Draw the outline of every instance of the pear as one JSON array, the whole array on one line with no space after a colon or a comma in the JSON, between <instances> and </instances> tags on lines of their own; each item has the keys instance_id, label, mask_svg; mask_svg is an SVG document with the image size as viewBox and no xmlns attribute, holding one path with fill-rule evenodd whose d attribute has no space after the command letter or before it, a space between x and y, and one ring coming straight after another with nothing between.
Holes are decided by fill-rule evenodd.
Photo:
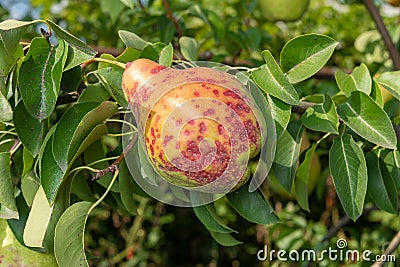
<instances>
[{"instance_id":1,"label":"pear","mask_svg":"<svg viewBox=\"0 0 400 267\"><path fill-rule=\"evenodd\" d=\"M53 254L34 251L20 244L9 227L6 220L0 218L0 242L1 246L0 251L0 266L15 267L25 266L28 267L44 267L42 266L51 267L57 267L58 265L55 258Z\"/></svg>"},{"instance_id":2,"label":"pear","mask_svg":"<svg viewBox=\"0 0 400 267\"><path fill-rule=\"evenodd\" d=\"M309 4L309 0L259 0L259 7L263 17L272 22L278 21L291 22L299 20L303 15L307 9Z\"/></svg>"},{"instance_id":3,"label":"pear","mask_svg":"<svg viewBox=\"0 0 400 267\"><path fill-rule=\"evenodd\" d=\"M205 186L213 182L213 186L210 190L214 193L226 193L226 190L235 190L244 184L250 176L250 169L247 165L249 159L254 157L260 152L261 140L261 131L254 112L258 108L248 91L233 75L212 68L198 67L186 69L179 69L167 68L147 59L139 59L128 64L123 74L122 83L126 98L131 104L133 112L139 124L148 157L154 168L163 178L174 185L191 188Z\"/></svg>"}]
</instances>

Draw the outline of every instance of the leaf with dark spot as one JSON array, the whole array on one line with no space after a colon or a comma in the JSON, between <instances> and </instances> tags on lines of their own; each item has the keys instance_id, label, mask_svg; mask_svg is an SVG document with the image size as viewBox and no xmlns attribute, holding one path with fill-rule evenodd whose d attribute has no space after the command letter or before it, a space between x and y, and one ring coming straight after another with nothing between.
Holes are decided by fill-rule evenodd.
<instances>
[{"instance_id":1,"label":"leaf with dark spot","mask_svg":"<svg viewBox=\"0 0 400 267\"><path fill-rule=\"evenodd\" d=\"M59 91L63 68L67 57L67 45L65 41L59 40L58 46L52 46L43 38L35 38L32 42L29 51L20 67L20 72L18 80L22 98L29 113L34 117L40 120L48 117L52 112L55 106Z\"/></svg>"}]
</instances>

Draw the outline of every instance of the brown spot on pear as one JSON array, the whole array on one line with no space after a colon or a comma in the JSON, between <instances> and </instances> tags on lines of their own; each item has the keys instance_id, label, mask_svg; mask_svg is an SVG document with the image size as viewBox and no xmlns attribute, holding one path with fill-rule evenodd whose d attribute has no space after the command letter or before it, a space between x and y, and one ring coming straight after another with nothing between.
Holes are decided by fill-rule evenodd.
<instances>
[{"instance_id":1,"label":"brown spot on pear","mask_svg":"<svg viewBox=\"0 0 400 267\"><path fill-rule=\"evenodd\" d=\"M131 101L135 97L135 103L147 103L148 99L143 97L144 93L153 90L166 90L151 107L151 111L146 119L143 135L148 156L153 166L164 179L178 186L195 187L206 185L220 178L226 169L235 152L238 156L236 166L229 174L229 179L219 181L216 186L221 186L221 193L227 188L234 190L245 184L251 174L250 167L244 165L243 174L239 167L242 157L254 158L260 151L261 143L261 130L252 108L255 106L250 97L238 95L238 88L229 88L229 84L236 84L240 82L229 83L229 79L235 80L235 77L224 74L218 82L214 80L222 74L213 69L197 68L182 70L168 69L172 73L166 72L160 73L165 67L147 59L139 59L127 64L122 80L122 84L127 100ZM235 146L231 142L227 128L233 131L237 128L232 119L237 116L243 124L248 140L248 148L242 147L233 152ZM203 140L210 140L215 145L216 153L209 165L197 171L196 167L201 156L200 147ZM183 111L174 115L174 121L166 124L169 115L191 101L195 101L199 99L207 99L211 105L192 105L193 110ZM174 83L169 80L174 75L168 75L177 71L181 72L180 78L185 77L188 82L178 85L172 85L170 89L164 87ZM163 129L166 125L180 131L174 136L162 136ZM178 149L168 156L165 150L168 144L177 144ZM141 87L152 77L158 74L166 80L154 78L148 88ZM224 113L218 111L217 106L226 106L229 112ZM187 112L197 114L192 120L186 121ZM187 160L191 163L187 166L194 168L179 168ZM211 118L214 116L221 116L219 120ZM139 89L143 92L134 96Z\"/></svg>"},{"instance_id":2,"label":"brown spot on pear","mask_svg":"<svg viewBox=\"0 0 400 267\"><path fill-rule=\"evenodd\" d=\"M127 63L122 78L122 85L125 95L126 99L130 102L135 92L149 79L161 71L167 68L167 67L160 65L152 60L141 58L134 61Z\"/></svg>"}]
</instances>

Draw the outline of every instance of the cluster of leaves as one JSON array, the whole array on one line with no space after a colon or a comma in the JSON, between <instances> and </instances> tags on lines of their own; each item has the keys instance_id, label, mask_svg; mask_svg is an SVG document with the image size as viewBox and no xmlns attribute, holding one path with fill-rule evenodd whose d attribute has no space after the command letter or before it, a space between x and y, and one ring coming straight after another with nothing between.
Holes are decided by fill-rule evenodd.
<instances>
[{"instance_id":1,"label":"cluster of leaves","mask_svg":"<svg viewBox=\"0 0 400 267\"><path fill-rule=\"evenodd\" d=\"M121 132L121 121L127 105L121 85L122 64L141 57L149 58L169 67L173 62L174 49L172 44L167 42L149 43L130 31L119 31L119 36L126 48L118 58L105 54L94 60L96 51L49 20L25 22L9 20L0 23L0 119L1 125L0 154L1 186L4 190L0 200L2 218L6 218L17 239L23 244L55 253L59 266L87 265L83 239L86 221L91 211L103 201L115 207L125 214L137 215L137 196L148 197L134 182L125 162L121 162L119 170L96 181L87 181L99 170L105 168L122 153ZM262 53L265 63L258 68L246 70L265 95L265 101L271 109L277 128L276 154L271 172L289 193L296 184L297 200L303 209L309 210L307 188L313 155L320 144L329 149L329 166L338 196L346 213L354 220L362 214L367 192L369 198L378 208L391 213L397 213L398 203L400 155L396 149L398 141L394 129L400 121L399 117L389 116L384 109L380 86L384 86L398 101L400 97L399 72L387 72L373 80L367 67L361 64L350 75L340 71L336 73L337 91L325 91L300 97L301 84L321 69L329 59L339 43L324 35L309 34L297 37L288 42L281 51L279 65L267 49ZM258 224L271 224L279 221L260 190L250 193L246 186L226 196L227 201L241 217ZM196 215L217 242L225 246L241 244L230 234L236 232L218 218L214 204L193 208ZM29 26L38 22L45 23L58 37L58 44L50 44L47 31L23 47L20 42ZM195 39L182 36L179 40L180 53L187 61L197 60L200 45ZM301 139L306 128L318 134L318 140L300 157ZM79 91L79 97L75 103L62 104L60 100ZM306 104L302 116L291 112L293 106L302 108ZM140 157L132 150L139 166L147 167L140 163ZM93 61L99 61L99 65L88 64Z\"/></svg>"},{"instance_id":2,"label":"cluster of leaves","mask_svg":"<svg viewBox=\"0 0 400 267\"><path fill-rule=\"evenodd\" d=\"M245 60L249 59L257 65L263 60L259 53L267 48L274 54L278 54L285 42L295 36L309 32L316 32L330 36L334 36L341 44L330 63L346 69L351 69L360 62L365 62L363 52L354 47L354 41L362 34L375 28L373 21L366 14L366 7L359 1L350 5L344 4L340 1L311 1L308 9L301 21L275 24L269 21L263 17L258 4L258 0L245 1L235 0L223 0L218 2L206 0L200 1L168 1L169 5L177 23L181 35L194 38L202 44L200 52L203 59L215 61L225 60L231 64L237 59ZM177 30L161 1L145 1L119 0L112 4L105 0L99 1L83 1L74 0L68 1L68 5L58 2L51 2L44 0L31 0L32 6L40 11L41 16L50 19L89 43L98 46L122 49L124 45L118 37L117 32L121 29L136 33L143 38L152 42L160 41L166 43L172 42L177 34ZM373 40L368 37L363 39L364 44L369 48L374 41L378 50L384 48L383 42L379 40ZM384 17L386 24L390 26L394 37L397 28L396 18ZM387 59L387 55L382 56Z\"/></svg>"}]
</instances>

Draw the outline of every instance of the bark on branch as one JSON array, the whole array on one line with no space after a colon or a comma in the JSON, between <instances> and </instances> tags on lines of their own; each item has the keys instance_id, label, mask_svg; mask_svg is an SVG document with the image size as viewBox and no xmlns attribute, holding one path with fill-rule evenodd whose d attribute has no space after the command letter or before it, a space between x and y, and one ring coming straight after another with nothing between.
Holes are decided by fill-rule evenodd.
<instances>
[{"instance_id":1,"label":"bark on branch","mask_svg":"<svg viewBox=\"0 0 400 267\"><path fill-rule=\"evenodd\" d=\"M393 66L395 70L400 70L400 55L384 23L378 9L375 5L372 0L363 0L364 3L375 23L378 30L381 35L386 46L388 50L393 63Z\"/></svg>"}]
</instances>

